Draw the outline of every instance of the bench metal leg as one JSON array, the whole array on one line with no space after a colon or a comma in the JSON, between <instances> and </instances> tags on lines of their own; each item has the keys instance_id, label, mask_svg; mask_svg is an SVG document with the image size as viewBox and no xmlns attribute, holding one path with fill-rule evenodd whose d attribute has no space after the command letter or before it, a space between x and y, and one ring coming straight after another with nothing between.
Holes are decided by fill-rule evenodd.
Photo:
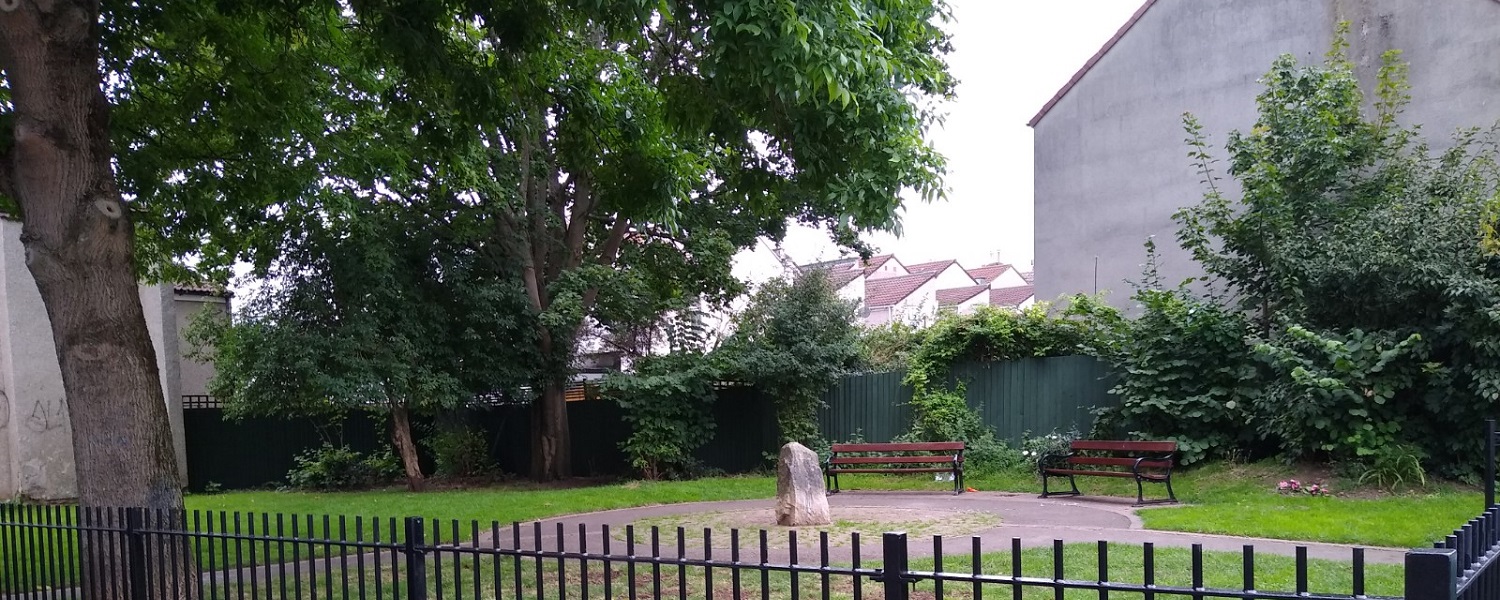
<instances>
[{"instance_id":1,"label":"bench metal leg","mask_svg":"<svg viewBox=\"0 0 1500 600\"><path fill-rule=\"evenodd\" d=\"M957 467L955 470L955 478L956 482L955 487L955 495L963 494L964 488L964 481L963 472L961 467Z\"/></svg>"},{"instance_id":2,"label":"bench metal leg","mask_svg":"<svg viewBox=\"0 0 1500 600\"><path fill-rule=\"evenodd\" d=\"M1061 475L1049 475L1043 472L1042 476L1044 487L1042 498L1046 498L1050 496L1080 496L1081 492L1076 485L1076 478L1072 475L1067 475L1070 484L1071 492L1050 492L1049 485L1049 481L1050 477L1057 477Z\"/></svg>"}]
</instances>

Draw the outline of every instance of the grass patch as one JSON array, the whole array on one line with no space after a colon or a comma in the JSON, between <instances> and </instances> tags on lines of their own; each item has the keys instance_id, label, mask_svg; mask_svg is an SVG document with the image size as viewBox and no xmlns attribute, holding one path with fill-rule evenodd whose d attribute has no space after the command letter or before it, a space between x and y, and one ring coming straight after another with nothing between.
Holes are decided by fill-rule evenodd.
<instances>
[{"instance_id":1,"label":"grass patch","mask_svg":"<svg viewBox=\"0 0 1500 600\"><path fill-rule=\"evenodd\" d=\"M618 562L499 557L459 550L428 560L427 597L513 598L558 597L563 589L566 597L615 598L646 597L706 599L735 597L817 597L826 589L829 598L843 600L857 597L883 599L882 583L843 572L824 576L814 573L761 572L751 569L709 568L643 564L628 565ZM361 569L351 560L346 567L335 564L293 578L290 570L266 569L259 580L216 581L205 587L204 599L233 598L253 592L307 600L344 594L375 599L405 596L408 578L403 569L385 560L378 570L368 556ZM1036 579L1051 579L1056 574L1052 548L1035 548L1021 551L1021 571L1014 573L1010 552L987 553L980 556L980 572L992 575L1016 575ZM974 583L951 579L939 582L928 577L915 586L913 598L932 598L941 585L943 599L1010 598L1014 589L1008 584L981 584L977 594ZM1343 561L1309 560L1307 592L1321 594L1354 594L1352 567ZM1203 586L1234 591L1244 589L1242 558L1237 552L1204 552L1203 557ZM1297 592L1295 561L1285 556L1257 555L1254 588L1264 591ZM1154 552L1153 582L1158 586L1189 587L1193 584L1190 550L1163 548ZM1140 585L1146 581L1143 550L1140 546L1109 545L1108 581ZM1095 544L1069 544L1063 548L1063 577L1072 580L1101 579ZM1403 576L1399 565L1368 565L1364 595L1397 596L1403 592ZM1056 588L1043 582L1022 585L1023 599L1056 598ZM942 572L960 574L973 571L971 557L945 559ZM1098 599L1098 591L1066 590L1064 599ZM933 571L933 559L913 560L912 571ZM1111 598L1143 598L1139 593L1111 592ZM1190 597L1158 593L1155 598L1173 599ZM881 564L865 561L863 569L879 568Z\"/></svg>"},{"instance_id":2,"label":"grass patch","mask_svg":"<svg viewBox=\"0 0 1500 600\"><path fill-rule=\"evenodd\" d=\"M1144 509L1138 513L1147 529L1401 548L1428 546L1479 514L1484 503L1482 492L1471 487L1445 482L1431 482L1424 488L1394 493L1356 485L1326 474L1319 478L1338 495L1331 497L1280 494L1275 489L1277 481L1297 475L1293 470L1279 463L1246 464L1219 463L1173 474L1173 484L1177 496L1186 506ZM844 489L937 490L942 484L925 477L867 475L841 477ZM1003 473L968 476L966 484L979 490L1039 494L1042 487L1033 473ZM1079 477L1079 488L1088 496L1136 497L1135 482L1118 478ZM1147 499L1166 497L1164 486L1148 484L1145 489Z\"/></svg>"}]
</instances>

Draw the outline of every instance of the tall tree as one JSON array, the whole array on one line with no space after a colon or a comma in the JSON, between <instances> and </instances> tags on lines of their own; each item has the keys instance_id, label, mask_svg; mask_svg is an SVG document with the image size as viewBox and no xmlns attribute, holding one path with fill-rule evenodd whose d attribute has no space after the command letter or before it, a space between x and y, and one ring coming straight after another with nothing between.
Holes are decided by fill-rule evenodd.
<instances>
[{"instance_id":1,"label":"tall tree","mask_svg":"<svg viewBox=\"0 0 1500 600\"><path fill-rule=\"evenodd\" d=\"M533 330L518 277L493 264L496 256L472 239L476 224L463 208L415 206L389 200L361 204L353 211L309 230L276 261L263 288L251 296L234 323L212 320L199 323L192 333L217 367L209 389L233 414L270 416L339 414L369 409L389 416L391 440L402 461L410 488L420 489L423 479L412 429L412 416L460 407L480 396L518 393L537 367L528 363L529 353L515 351Z\"/></svg>"},{"instance_id":2,"label":"tall tree","mask_svg":"<svg viewBox=\"0 0 1500 600\"><path fill-rule=\"evenodd\" d=\"M113 174L110 109L100 69L99 3L87 1L36 2L27 0L0 11L0 70L4 70L6 101L0 104L0 194L13 201L21 217L28 268L35 279L50 320L73 428L80 502L93 506L138 506L172 510L182 507L181 486L154 352L140 302L135 267L132 219Z\"/></svg>"}]
</instances>

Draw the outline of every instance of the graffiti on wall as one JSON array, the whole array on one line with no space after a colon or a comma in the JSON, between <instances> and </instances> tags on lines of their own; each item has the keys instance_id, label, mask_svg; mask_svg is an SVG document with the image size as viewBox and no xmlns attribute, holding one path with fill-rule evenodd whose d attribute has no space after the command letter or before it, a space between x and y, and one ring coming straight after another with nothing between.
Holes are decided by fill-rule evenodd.
<instances>
[{"instance_id":1,"label":"graffiti on wall","mask_svg":"<svg viewBox=\"0 0 1500 600\"><path fill-rule=\"evenodd\" d=\"M51 400L40 399L35 402L25 421L26 427L33 432L42 433L58 429L67 424L68 415L65 400L60 397Z\"/></svg>"}]
</instances>

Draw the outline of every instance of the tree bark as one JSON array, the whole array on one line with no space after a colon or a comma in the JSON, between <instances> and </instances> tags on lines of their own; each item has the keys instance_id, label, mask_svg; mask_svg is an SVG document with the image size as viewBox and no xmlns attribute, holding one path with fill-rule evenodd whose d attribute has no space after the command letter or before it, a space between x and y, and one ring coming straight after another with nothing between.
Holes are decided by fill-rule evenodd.
<instances>
[{"instance_id":1,"label":"tree bark","mask_svg":"<svg viewBox=\"0 0 1500 600\"><path fill-rule=\"evenodd\" d=\"M571 440L565 395L566 383L553 377L545 384L541 397L532 404L532 478L537 481L555 481L572 477Z\"/></svg>"},{"instance_id":2,"label":"tree bark","mask_svg":"<svg viewBox=\"0 0 1500 600\"><path fill-rule=\"evenodd\" d=\"M11 92L11 145L0 148L0 192L14 200L21 210L26 263L35 280L52 327L72 429L80 505L94 507L139 507L179 511L184 504L155 354L146 325L135 276L133 227L114 178L109 133L109 104L102 91L99 68L98 1L21 1L18 6L0 10L0 64ZM95 572L90 565L115 565L109 580L86 584L90 596L123 597L126 560L113 545L83 542L84 573ZM192 597L184 576L182 589L167 592L173 597Z\"/></svg>"},{"instance_id":3,"label":"tree bark","mask_svg":"<svg viewBox=\"0 0 1500 600\"><path fill-rule=\"evenodd\" d=\"M391 412L392 420L392 438L402 462L409 490L414 491L420 491L424 484L424 476L421 470L416 449L411 431L410 416L409 409L403 405L392 406Z\"/></svg>"},{"instance_id":4,"label":"tree bark","mask_svg":"<svg viewBox=\"0 0 1500 600\"><path fill-rule=\"evenodd\" d=\"M24 2L15 10L0 13L0 64L9 83L14 107L13 142L0 161L0 190L16 200L21 209L26 262L36 281L51 324L74 434L80 501L88 506L136 506L161 509L181 509L182 495L156 358L146 325L134 268L134 229L112 173L108 103L101 90L101 76L98 70L97 2Z\"/></svg>"}]
</instances>

